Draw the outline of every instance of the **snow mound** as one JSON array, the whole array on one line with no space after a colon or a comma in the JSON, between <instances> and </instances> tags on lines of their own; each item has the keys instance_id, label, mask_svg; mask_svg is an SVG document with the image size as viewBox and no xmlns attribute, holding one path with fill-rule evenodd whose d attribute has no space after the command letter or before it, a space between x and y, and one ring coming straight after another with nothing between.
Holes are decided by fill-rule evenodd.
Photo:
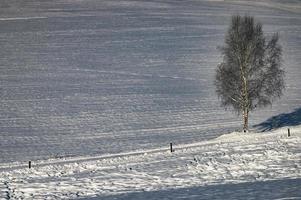
<instances>
[{"instance_id":1,"label":"snow mound","mask_svg":"<svg viewBox=\"0 0 301 200\"><path fill-rule=\"evenodd\" d=\"M275 138L281 139L279 138L284 138L288 136L288 129L290 129L290 136L301 136L301 126L297 126L293 127L285 127L275 130L267 132L252 132L254 131L246 132L234 132L227 134L222 135L215 139L217 141L224 142L241 141L250 142L258 140L262 140L277 137Z\"/></svg>"}]
</instances>

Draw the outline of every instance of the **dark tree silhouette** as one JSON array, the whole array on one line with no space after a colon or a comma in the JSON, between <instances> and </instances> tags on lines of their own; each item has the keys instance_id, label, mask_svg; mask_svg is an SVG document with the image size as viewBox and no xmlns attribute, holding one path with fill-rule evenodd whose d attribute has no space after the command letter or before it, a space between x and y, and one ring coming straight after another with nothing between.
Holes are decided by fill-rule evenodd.
<instances>
[{"instance_id":1,"label":"dark tree silhouette","mask_svg":"<svg viewBox=\"0 0 301 200\"><path fill-rule=\"evenodd\" d=\"M221 49L223 57L223 61L217 66L215 83L216 87L216 91L224 107L232 107L238 114L242 114L243 118L243 127L244 131L248 130L248 124L249 112L257 107L262 107L272 104L273 100L281 96L284 88L284 71L281 66L282 49L278 42L278 33L274 34L269 41L266 41L266 37L264 36L261 23L255 22L253 17L249 16L242 17L238 15L232 17L231 24L225 37L225 44Z\"/></svg>"}]
</instances>

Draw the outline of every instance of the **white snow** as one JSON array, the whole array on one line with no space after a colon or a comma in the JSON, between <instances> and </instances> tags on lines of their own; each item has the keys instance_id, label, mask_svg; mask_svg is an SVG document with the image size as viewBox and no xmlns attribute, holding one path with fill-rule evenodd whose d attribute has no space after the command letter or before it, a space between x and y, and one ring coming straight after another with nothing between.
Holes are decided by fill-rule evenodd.
<instances>
[{"instance_id":1,"label":"white snow","mask_svg":"<svg viewBox=\"0 0 301 200\"><path fill-rule=\"evenodd\" d=\"M2 185L0 193L10 199L51 199L90 198L118 198L118 195L128 195L139 194L139 198L135 196L131 198L145 199L142 195L146 194L146 199L148 192L159 192L154 194L153 199L160 199L160 195L167 193L172 197L173 190L187 188L198 188L234 184L234 188L239 184L258 182L259 185L268 181L296 181L301 181L301 126L290 127L291 137L287 137L287 127L269 132L257 133L244 133L236 132L224 135L212 140L197 143L181 145L174 145L175 152L169 152L168 145L164 148L138 152L133 152L95 157L74 157L70 158L35 161L32 168L28 169L25 162L0 165L0 181ZM283 198L295 197L301 198L301 191L298 187L291 194L287 193L281 194ZM282 183L272 182L271 185ZM251 198L256 194L249 194ZM202 194L194 198L200 198Z\"/></svg>"},{"instance_id":2,"label":"white snow","mask_svg":"<svg viewBox=\"0 0 301 200\"><path fill-rule=\"evenodd\" d=\"M28 1L2 1L0 8L0 84L0 199L71 199L79 197L90 199L232 199L300 199L300 127L294 127L301 124L301 69L301 5L299 0L226 1L214 0L171 1L131 0L55 0L49 1L32 0ZM291 126L292 137L287 138L286 127L273 132L255 133L256 131L245 134L238 132L222 135L241 128L241 118L219 106L219 101L215 93L214 79L215 69L221 58L220 52L215 48L222 44L232 14L251 14L263 24L265 34L279 32L283 51L283 63L286 73L286 91L282 98L269 107L251 113L250 126L262 123L257 129L268 130L277 127ZM176 151L170 154L168 144L174 142ZM33 169L27 169L28 160L33 160Z\"/></svg>"},{"instance_id":3,"label":"white snow","mask_svg":"<svg viewBox=\"0 0 301 200\"><path fill-rule=\"evenodd\" d=\"M0 55L0 97L0 162L4 163L72 156L92 156L159 148L169 142L184 143L201 142L241 128L241 118L219 106L220 102L215 93L214 79L216 66L221 61L221 55L217 47L223 44L224 36L232 14L250 14L263 23L264 31L268 34L279 32L284 56L283 65L286 71L286 80L287 88L282 98L269 107L252 112L250 118L250 127L262 122L271 117L300 110L301 100L300 40L301 26L300 1L251 1L211 1L199 0L187 1L111 0L87 0L83 1L57 0L47 1L32 0L26 1L2 1L0 8L0 38L1 44Z\"/></svg>"}]
</instances>

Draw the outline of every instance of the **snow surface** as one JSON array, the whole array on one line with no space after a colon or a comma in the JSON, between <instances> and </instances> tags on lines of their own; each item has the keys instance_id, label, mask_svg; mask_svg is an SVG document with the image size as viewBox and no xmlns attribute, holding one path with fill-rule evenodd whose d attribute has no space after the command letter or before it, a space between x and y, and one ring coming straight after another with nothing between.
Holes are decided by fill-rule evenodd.
<instances>
[{"instance_id":1,"label":"snow surface","mask_svg":"<svg viewBox=\"0 0 301 200\"><path fill-rule=\"evenodd\" d=\"M301 148L300 122L301 104L301 6L298 0L233 1L229 0L154 1L106 0L30 0L26 1L0 1L0 8L0 86L0 199L161 199L301 199ZM216 65L221 61L220 52L215 48L222 43L231 15L248 13L263 23L265 32L269 35L275 31L279 32L284 55L283 63L285 68L287 89L282 99L275 102L273 106L251 113L251 125L256 129L270 132L242 134L238 132L222 135L240 129L241 119L220 107L213 84ZM286 137L286 126L291 126L292 137ZM170 153L168 145L172 141L177 151ZM33 169L27 169L28 160L33 160Z\"/></svg>"},{"instance_id":2,"label":"snow surface","mask_svg":"<svg viewBox=\"0 0 301 200\"><path fill-rule=\"evenodd\" d=\"M291 136L287 138L287 129L285 128L263 133L244 133L236 132L224 135L212 140L183 145L175 145L175 150L172 154L167 148L156 149L145 151L94 157L80 157L45 160L32 162L34 166L30 169L21 162L0 165L0 193L4 199L71 199L75 198L92 199L229 199L301 199L301 126L296 127L290 127Z\"/></svg>"},{"instance_id":3,"label":"snow surface","mask_svg":"<svg viewBox=\"0 0 301 200\"><path fill-rule=\"evenodd\" d=\"M301 22L300 1L220 1L204 1L200 0L184 1L168 1L92 0L30 0L26 1L1 1L0 12L0 73L0 162L4 163L71 156L101 155L158 148L172 142L183 144L211 139L225 133L240 129L241 119L234 114L221 108L215 92L214 81L215 68L221 59L217 46L223 44L223 40L231 15L239 13L253 15L264 24L264 30L268 35L278 30L283 47L287 89L282 99L275 102L274 106L259 110L251 115L251 125L256 125L271 117L286 113L291 118L295 118L296 110L300 110L301 100L301 33ZM288 119L281 122L284 126L300 124L300 118L292 124L287 124ZM264 130L274 124L274 120L269 124L259 127Z\"/></svg>"}]
</instances>

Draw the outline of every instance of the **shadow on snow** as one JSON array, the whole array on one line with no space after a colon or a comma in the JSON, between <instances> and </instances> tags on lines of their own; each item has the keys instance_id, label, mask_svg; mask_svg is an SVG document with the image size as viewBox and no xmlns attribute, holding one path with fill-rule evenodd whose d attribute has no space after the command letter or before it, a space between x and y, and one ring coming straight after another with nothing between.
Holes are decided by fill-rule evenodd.
<instances>
[{"instance_id":1,"label":"shadow on snow","mask_svg":"<svg viewBox=\"0 0 301 200\"><path fill-rule=\"evenodd\" d=\"M185 199L194 200L203 200L207 199L214 200L229 200L236 199L247 200L260 199L264 200L277 199L301 199L301 191L300 187L301 183L301 179L284 179L282 180L276 180L264 181L250 182L234 184L232 183L216 185L200 186L201 187L184 188L163 190L155 191L149 191L129 193L120 194L109 196L103 196L83 198L85 200L95 200L99 199L106 200L155 200L161 199L168 200L181 200Z\"/></svg>"},{"instance_id":2,"label":"shadow on snow","mask_svg":"<svg viewBox=\"0 0 301 200\"><path fill-rule=\"evenodd\" d=\"M301 107L297 109L290 113L285 113L274 116L261 123L254 126L255 127L262 131L268 131L273 129L280 128L286 126L293 126L300 125L301 123Z\"/></svg>"}]
</instances>

